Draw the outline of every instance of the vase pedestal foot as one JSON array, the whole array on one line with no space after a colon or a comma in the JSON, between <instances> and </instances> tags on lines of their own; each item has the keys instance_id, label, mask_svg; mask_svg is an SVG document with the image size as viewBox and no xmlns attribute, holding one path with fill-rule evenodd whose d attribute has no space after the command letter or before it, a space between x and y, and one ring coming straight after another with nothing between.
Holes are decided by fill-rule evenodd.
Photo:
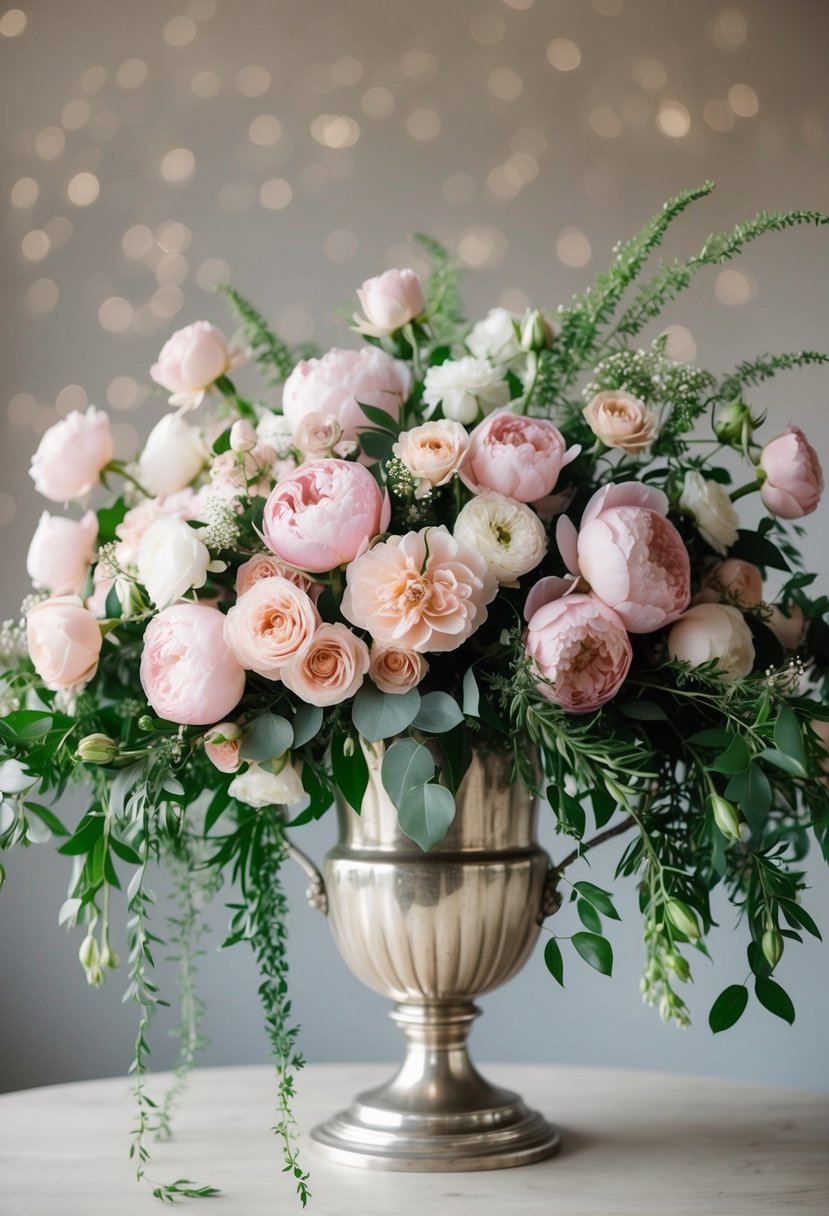
<instances>
[{"instance_id":1,"label":"vase pedestal foot","mask_svg":"<svg viewBox=\"0 0 829 1216\"><path fill-rule=\"evenodd\" d=\"M474 1068L465 1049L471 1022L479 1011L470 1000L428 1004L400 1003L390 1015L406 1034L408 1043L407 1058L397 1075L386 1085L358 1095L350 1107L311 1131L317 1150L337 1162L359 1167L402 1171L447 1172L515 1167L539 1161L554 1154L560 1146L560 1133L537 1113L527 1108L518 1095L491 1085Z\"/></svg>"}]
</instances>

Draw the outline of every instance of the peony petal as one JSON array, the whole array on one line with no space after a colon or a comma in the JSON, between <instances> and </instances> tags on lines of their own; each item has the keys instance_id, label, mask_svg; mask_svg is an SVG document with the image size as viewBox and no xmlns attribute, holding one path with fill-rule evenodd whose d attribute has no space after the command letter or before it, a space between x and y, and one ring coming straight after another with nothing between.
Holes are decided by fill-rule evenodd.
<instances>
[{"instance_id":1,"label":"peony petal","mask_svg":"<svg viewBox=\"0 0 829 1216\"><path fill-rule=\"evenodd\" d=\"M639 482L625 482L605 486L595 493L589 501L582 516L582 526L594 519L603 511L612 507L635 506L652 510L665 517L668 512L668 499L664 492L654 487L645 485Z\"/></svg>"},{"instance_id":2,"label":"peony petal","mask_svg":"<svg viewBox=\"0 0 829 1216\"><path fill-rule=\"evenodd\" d=\"M574 577L570 579L557 576L547 576L535 584L528 594L524 608L524 618L529 622L538 610L548 604L563 597L576 586L578 580Z\"/></svg>"},{"instance_id":3,"label":"peony petal","mask_svg":"<svg viewBox=\"0 0 829 1216\"><path fill-rule=\"evenodd\" d=\"M568 516L560 515L556 527L556 539L560 554L569 572L575 576L579 574L578 530Z\"/></svg>"}]
</instances>

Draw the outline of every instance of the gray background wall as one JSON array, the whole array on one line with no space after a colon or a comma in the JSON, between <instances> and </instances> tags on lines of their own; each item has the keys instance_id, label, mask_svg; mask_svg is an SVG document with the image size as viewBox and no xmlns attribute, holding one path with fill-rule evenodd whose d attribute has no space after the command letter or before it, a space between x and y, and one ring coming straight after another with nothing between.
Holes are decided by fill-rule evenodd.
<instances>
[{"instance_id":1,"label":"gray background wall","mask_svg":"<svg viewBox=\"0 0 829 1216\"><path fill-rule=\"evenodd\" d=\"M211 284L228 275L293 339L350 343L331 318L364 276L413 259L406 235L422 229L444 240L469 266L467 296L472 316L497 302L520 308L528 300L553 308L606 262L611 246L674 191L713 176L719 190L681 223L667 252L692 251L708 233L766 207L829 207L829 106L825 70L829 9L818 0L682 3L676 0L421 0L416 4L362 0L108 0L22 0L26 15L0 15L0 71L3 105L2 193L7 202L0 369L0 541L3 557L0 616L14 616L26 586L24 553L42 507L25 473L39 433L84 400L109 407L126 454L165 408L147 389L149 364L169 331L196 317L227 322ZM697 1021L687 1032L667 1028L638 1001L641 943L631 888L620 896L625 921L612 929L617 974L611 983L572 961L565 993L547 977L540 952L508 988L489 997L474 1040L478 1058L631 1065L829 1087L825 1024L829 987L826 951L814 942L788 951L780 975L799 1008L795 1031L751 1007L737 1031L713 1038L704 1016L716 991L744 973L742 941L726 908L714 940L715 968L700 960L691 1002ZM56 916L69 868L48 847L9 857L10 879L0 899L0 1089L120 1073L129 1062L135 1019L121 1004L122 976L91 992ZM669 314L675 351L720 369L763 349L826 348L829 261L825 235L812 230L766 240L735 267L705 275ZM323 920L302 904L303 878L291 873L293 986L306 1056L312 1060L395 1058L400 1046L380 1000L361 988L340 963ZM265 1060L252 962L241 947L216 956L226 920L223 891L214 905L201 985L209 1001L207 1063ZM776 425L799 421L829 459L826 373L806 373L778 382L755 399L774 411ZM829 883L816 862L807 906L829 921ZM319 858L332 838L333 824L325 821L303 831L300 842ZM826 547L817 522L807 544L809 560L827 574ZM174 1050L160 1017L155 1062L167 1066ZM615 848L607 846L590 877L609 883Z\"/></svg>"}]
</instances>

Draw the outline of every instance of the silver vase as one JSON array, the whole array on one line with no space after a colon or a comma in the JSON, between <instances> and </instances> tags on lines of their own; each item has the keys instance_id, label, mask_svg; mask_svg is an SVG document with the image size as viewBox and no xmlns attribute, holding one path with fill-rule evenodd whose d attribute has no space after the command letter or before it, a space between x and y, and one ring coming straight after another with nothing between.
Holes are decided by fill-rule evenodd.
<instances>
[{"instance_id":1,"label":"silver vase","mask_svg":"<svg viewBox=\"0 0 829 1216\"><path fill-rule=\"evenodd\" d=\"M506 785L507 761L501 756L476 754L457 794L457 814L446 840L426 854L400 831L396 811L380 780L381 748L368 749L369 781L360 816L338 798L339 842L326 856L323 880L301 857L313 879L308 898L328 914L335 941L349 968L368 986L397 1003L390 1016L406 1035L407 1049L404 1065L386 1085L358 1095L351 1106L311 1131L319 1150L339 1162L369 1168L417 1171L459 1171L520 1166L548 1157L558 1149L560 1133L512 1092L494 1087L477 1072L467 1055L467 1036L479 1011L472 999L504 983L520 969L534 947L542 918L556 908L548 856L536 842L537 806L519 784Z\"/></svg>"}]
</instances>

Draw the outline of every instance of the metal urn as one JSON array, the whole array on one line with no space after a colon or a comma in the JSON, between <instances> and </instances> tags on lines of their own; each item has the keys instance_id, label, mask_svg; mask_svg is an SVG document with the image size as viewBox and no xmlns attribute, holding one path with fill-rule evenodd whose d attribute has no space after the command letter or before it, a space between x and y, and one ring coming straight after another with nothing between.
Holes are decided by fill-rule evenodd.
<instances>
[{"instance_id":1,"label":"metal urn","mask_svg":"<svg viewBox=\"0 0 829 1216\"><path fill-rule=\"evenodd\" d=\"M536 840L537 807L520 783L506 785L508 761L501 755L476 753L457 794L457 813L447 838L427 854L400 831L396 810L380 779L381 749L367 751L369 782L359 815L338 798L339 842L326 856L323 878L300 856L313 879L308 898L328 914L335 941L347 965L366 985L396 1002L391 1016L407 1037L407 1053L402 1067L387 1085L359 1094L351 1105L311 1131L318 1149L339 1162L369 1168L415 1171L452 1171L500 1168L532 1163L552 1155L559 1147L559 1133L516 1094L493 1086L476 1071L467 1054L467 1036L479 1011L472 999L504 983L524 965L538 937L540 922L557 906L549 859Z\"/></svg>"}]
</instances>

